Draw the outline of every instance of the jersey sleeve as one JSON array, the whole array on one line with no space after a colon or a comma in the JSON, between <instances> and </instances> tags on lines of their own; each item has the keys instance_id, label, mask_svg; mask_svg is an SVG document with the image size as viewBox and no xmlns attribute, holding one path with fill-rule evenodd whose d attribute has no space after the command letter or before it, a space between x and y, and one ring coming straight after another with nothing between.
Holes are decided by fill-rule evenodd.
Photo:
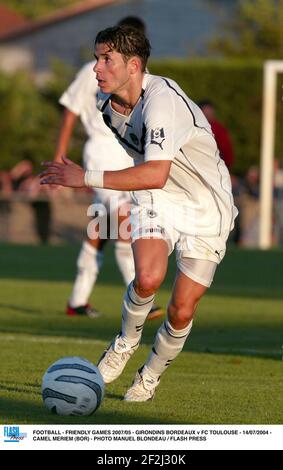
<instances>
[{"instance_id":1,"label":"jersey sleeve","mask_svg":"<svg viewBox=\"0 0 283 470\"><path fill-rule=\"evenodd\" d=\"M167 83L165 79L161 86L151 89L145 99L143 114L143 119L146 131L144 150L144 157L145 161L154 160L173 160L182 146L187 143L193 134L194 124L194 119L187 102L187 98L174 82Z\"/></svg>"},{"instance_id":2,"label":"jersey sleeve","mask_svg":"<svg viewBox=\"0 0 283 470\"><path fill-rule=\"evenodd\" d=\"M144 157L145 161L158 160L172 160L174 157L174 138L175 116L175 109L173 101L172 101L169 93L167 97L165 93L155 95L157 96L152 95L145 104L144 109L144 122L146 130L144 152L145 150Z\"/></svg>"},{"instance_id":3,"label":"jersey sleeve","mask_svg":"<svg viewBox=\"0 0 283 470\"><path fill-rule=\"evenodd\" d=\"M92 62L87 64L79 71L74 80L60 98L59 103L71 111L75 114L79 116L82 112L89 101L89 98L96 94L98 90L97 80L93 71L94 62Z\"/></svg>"}]
</instances>

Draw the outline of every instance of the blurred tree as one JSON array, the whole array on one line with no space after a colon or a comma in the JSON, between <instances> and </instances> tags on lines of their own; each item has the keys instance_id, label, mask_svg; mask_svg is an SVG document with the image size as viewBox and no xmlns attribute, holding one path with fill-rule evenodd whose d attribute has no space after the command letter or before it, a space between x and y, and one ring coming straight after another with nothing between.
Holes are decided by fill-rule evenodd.
<instances>
[{"instance_id":1,"label":"blurred tree","mask_svg":"<svg viewBox=\"0 0 283 470\"><path fill-rule=\"evenodd\" d=\"M0 170L11 168L22 159L32 160L38 170L40 162L52 159L54 151L62 115L62 108L57 101L73 77L74 71L69 65L54 61L52 65L53 74L49 81L39 88L28 73L20 72L10 76L0 71L0 107L3 118L0 122ZM69 157L80 163L82 146L86 137L81 126L77 126L70 145Z\"/></svg>"},{"instance_id":2,"label":"blurred tree","mask_svg":"<svg viewBox=\"0 0 283 470\"><path fill-rule=\"evenodd\" d=\"M54 58L50 60L50 69L51 73L49 78L44 84L41 88L44 94L48 99L48 100L53 102L54 105L61 109L59 105L58 100L61 95L73 79L77 71L76 71L75 67L58 59Z\"/></svg>"},{"instance_id":3,"label":"blurred tree","mask_svg":"<svg viewBox=\"0 0 283 470\"><path fill-rule=\"evenodd\" d=\"M240 0L236 7L232 20L227 20L223 25L223 30L220 36L209 42L209 47L211 51L220 53L225 56L246 58L251 57L265 59L283 59L283 0Z\"/></svg>"},{"instance_id":4,"label":"blurred tree","mask_svg":"<svg viewBox=\"0 0 283 470\"><path fill-rule=\"evenodd\" d=\"M1 169L9 169L22 159L27 159L32 161L37 164L45 159L48 159L52 156L59 124L59 114L51 103L49 103L35 86L28 75L23 73L15 75L11 75L7 76L1 73L0 76L0 101L2 116L6 117L0 120L0 153L1 157L0 166Z\"/></svg>"},{"instance_id":5,"label":"blurred tree","mask_svg":"<svg viewBox=\"0 0 283 470\"><path fill-rule=\"evenodd\" d=\"M41 92L51 105L52 104L59 114L61 124L61 119L63 111L63 107L59 103L59 98L73 80L77 70L72 66L57 59L53 59L50 64L51 66L52 74L50 78L41 89ZM82 148L86 139L85 131L79 119L75 126L69 146L68 153L68 157L77 162L77 163L81 163L82 153ZM58 127L56 137L59 131L59 125ZM54 146L53 151L54 153L55 148Z\"/></svg>"},{"instance_id":6,"label":"blurred tree","mask_svg":"<svg viewBox=\"0 0 283 470\"><path fill-rule=\"evenodd\" d=\"M49 14L58 9L62 8L67 7L73 4L78 3L78 0L31 0L27 1L19 0L1 0L1 4L5 5L27 17L33 19L44 15Z\"/></svg>"}]
</instances>

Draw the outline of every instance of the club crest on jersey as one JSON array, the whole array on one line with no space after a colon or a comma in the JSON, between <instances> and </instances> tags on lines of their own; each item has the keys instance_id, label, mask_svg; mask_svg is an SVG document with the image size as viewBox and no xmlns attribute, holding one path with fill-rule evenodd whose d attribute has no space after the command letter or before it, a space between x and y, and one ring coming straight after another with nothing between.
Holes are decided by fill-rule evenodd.
<instances>
[{"instance_id":1,"label":"club crest on jersey","mask_svg":"<svg viewBox=\"0 0 283 470\"><path fill-rule=\"evenodd\" d=\"M151 130L151 144L154 144L159 145L162 150L164 150L163 149L162 145L165 139L164 129L162 128L156 128Z\"/></svg>"},{"instance_id":2,"label":"club crest on jersey","mask_svg":"<svg viewBox=\"0 0 283 470\"><path fill-rule=\"evenodd\" d=\"M153 218L157 217L157 213L153 210L152 209L148 209L147 211L147 215L151 218Z\"/></svg>"}]
</instances>

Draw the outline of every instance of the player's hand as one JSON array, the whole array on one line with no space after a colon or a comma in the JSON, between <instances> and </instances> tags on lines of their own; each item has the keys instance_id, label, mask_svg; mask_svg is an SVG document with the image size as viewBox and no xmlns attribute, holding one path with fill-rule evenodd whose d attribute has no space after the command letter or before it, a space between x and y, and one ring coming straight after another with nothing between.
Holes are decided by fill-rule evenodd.
<instances>
[{"instance_id":1,"label":"player's hand","mask_svg":"<svg viewBox=\"0 0 283 470\"><path fill-rule=\"evenodd\" d=\"M52 184L70 187L77 188L81 188L85 186L84 180L84 176L85 172L81 167L62 155L62 163L56 162L43 162L42 165L47 168L40 175L40 184Z\"/></svg>"}]
</instances>

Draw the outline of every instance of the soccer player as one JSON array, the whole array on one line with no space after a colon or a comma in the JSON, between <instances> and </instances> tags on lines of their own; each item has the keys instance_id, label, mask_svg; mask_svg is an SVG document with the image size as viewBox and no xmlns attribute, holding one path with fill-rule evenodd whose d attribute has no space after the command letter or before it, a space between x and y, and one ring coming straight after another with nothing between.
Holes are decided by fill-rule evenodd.
<instances>
[{"instance_id":1,"label":"soccer player","mask_svg":"<svg viewBox=\"0 0 283 470\"><path fill-rule=\"evenodd\" d=\"M231 139L230 134L227 128L220 122L216 118L216 112L215 107L212 101L205 99L207 100L202 100L197 103L207 119L210 125L220 153L220 155L223 159L228 169L231 170L234 162L234 153Z\"/></svg>"},{"instance_id":2,"label":"soccer player","mask_svg":"<svg viewBox=\"0 0 283 470\"><path fill-rule=\"evenodd\" d=\"M132 224L132 239L136 273L134 281L129 285L124 297L121 332L114 339L99 361L98 366L106 384L114 381L122 372L127 362L137 349L141 339L144 322L154 300L155 294L166 275L168 255L176 248L177 272L166 320L157 331L152 349L145 363L137 372L133 383L123 398L128 401L146 401L152 399L163 372L182 349L191 330L193 318L199 301L212 282L216 268L225 255L227 237L233 226L237 211L233 202L229 172L221 158L209 124L199 107L191 100L173 80L144 73L150 50L149 40L142 34L132 28L114 27L102 31L97 35L95 43L95 54L97 62L94 68L101 92L97 103L106 123L135 162L135 166L117 171L86 171L63 156L63 163L45 162L46 169L41 176L43 184L53 183L74 187L100 187L133 192Z\"/></svg>"},{"instance_id":3,"label":"soccer player","mask_svg":"<svg viewBox=\"0 0 283 470\"><path fill-rule=\"evenodd\" d=\"M65 108L54 157L54 161L61 161L61 156L66 154L70 140L78 115L88 136L83 152L84 167L88 170L119 170L133 165L132 160L103 121L102 116L96 105L96 97L99 90L93 71L94 61L88 63L80 70L75 79L61 97L59 101ZM95 318L100 314L88 301L92 290L103 262L103 248L105 244L101 237L97 237L84 239L77 261L77 272L71 295L66 310L67 315L87 315ZM131 200L130 193L123 191L115 191L96 187L94 200L94 204L103 204L105 208L104 217L109 217L114 206L118 205L118 226L122 224L127 217L127 207ZM127 287L135 276L133 255L130 240L124 239L120 233L115 243L115 258ZM139 17L129 16L120 20L119 24L133 27L144 33L145 25ZM147 319L154 319L163 315L163 310L154 304ZM111 205L111 196L113 202L118 203Z\"/></svg>"}]
</instances>

